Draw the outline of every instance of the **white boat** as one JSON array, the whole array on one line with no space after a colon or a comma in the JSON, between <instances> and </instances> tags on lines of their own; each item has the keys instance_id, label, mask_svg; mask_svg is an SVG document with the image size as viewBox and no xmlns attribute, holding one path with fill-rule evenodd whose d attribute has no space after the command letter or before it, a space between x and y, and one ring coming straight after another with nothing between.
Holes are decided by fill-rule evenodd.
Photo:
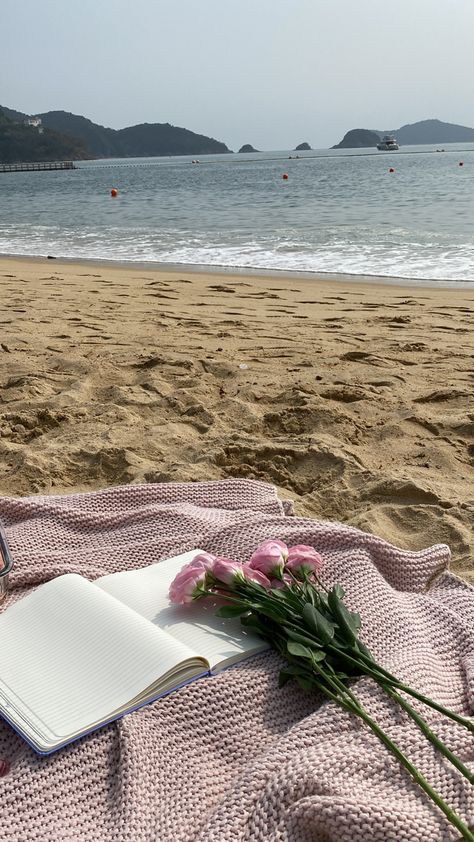
<instances>
[{"instance_id":1,"label":"white boat","mask_svg":"<svg viewBox=\"0 0 474 842\"><path fill-rule=\"evenodd\" d=\"M377 149L383 151L387 151L398 150L399 146L396 140L393 136L385 135L382 139L377 145Z\"/></svg>"}]
</instances>

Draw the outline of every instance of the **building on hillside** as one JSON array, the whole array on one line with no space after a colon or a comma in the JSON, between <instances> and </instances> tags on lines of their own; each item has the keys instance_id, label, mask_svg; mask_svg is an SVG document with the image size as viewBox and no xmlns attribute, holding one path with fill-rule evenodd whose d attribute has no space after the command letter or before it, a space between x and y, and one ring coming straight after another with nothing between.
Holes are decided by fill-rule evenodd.
<instances>
[{"instance_id":1,"label":"building on hillside","mask_svg":"<svg viewBox=\"0 0 474 842\"><path fill-rule=\"evenodd\" d=\"M34 117L28 117L25 121L25 125L38 129L38 133L41 134L43 133L44 129L42 125L42 121L41 118L32 116Z\"/></svg>"}]
</instances>

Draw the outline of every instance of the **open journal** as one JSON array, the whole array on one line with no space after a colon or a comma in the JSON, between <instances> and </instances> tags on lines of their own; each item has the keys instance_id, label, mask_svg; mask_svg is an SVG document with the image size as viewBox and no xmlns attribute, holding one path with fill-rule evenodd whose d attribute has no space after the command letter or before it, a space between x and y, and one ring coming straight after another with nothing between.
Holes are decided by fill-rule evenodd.
<instances>
[{"instance_id":1,"label":"open journal","mask_svg":"<svg viewBox=\"0 0 474 842\"><path fill-rule=\"evenodd\" d=\"M0 615L0 714L40 754L49 754L95 729L168 693L199 677L215 673L268 647L261 639L245 631L238 620L221 619L215 615L216 607L208 599L186 606L171 605L168 598L169 585L179 570L201 551L197 549L145 568L108 575L91 582L76 574L63 575L41 586Z\"/></svg>"}]
</instances>

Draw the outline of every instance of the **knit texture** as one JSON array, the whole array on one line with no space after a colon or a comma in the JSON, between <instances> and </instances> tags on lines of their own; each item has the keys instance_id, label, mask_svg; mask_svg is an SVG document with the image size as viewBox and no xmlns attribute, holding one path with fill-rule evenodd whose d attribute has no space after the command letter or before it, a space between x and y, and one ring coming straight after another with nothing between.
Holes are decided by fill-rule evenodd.
<instances>
[{"instance_id":1,"label":"knit texture","mask_svg":"<svg viewBox=\"0 0 474 842\"><path fill-rule=\"evenodd\" d=\"M364 842L451 842L459 835L367 728L334 704L291 683L278 690L279 656L270 652L249 659L215 677L201 679L46 758L39 757L0 719L0 756L5 762L0 801L1 839L14 842L65 842ZM93 493L23 498L0 498L0 509L15 562L7 605L41 583L64 573L77 572L92 580L108 573L145 566L197 547L244 562L264 539L278 538L289 544L311 544L323 555L325 583L340 582L347 592L346 603L362 615L362 638L383 665L406 682L459 713L472 716L474 687L474 590L448 572L449 550L443 544L418 552L401 551L378 538L340 524L293 517L290 503L281 503L273 487L259 482L234 479L219 482L118 487ZM355 684L355 691L371 713L467 824L474 824L474 792L465 779L435 752L413 723L366 678ZM474 764L474 739L465 729L426 709L426 717L441 737L471 768Z\"/></svg>"}]
</instances>

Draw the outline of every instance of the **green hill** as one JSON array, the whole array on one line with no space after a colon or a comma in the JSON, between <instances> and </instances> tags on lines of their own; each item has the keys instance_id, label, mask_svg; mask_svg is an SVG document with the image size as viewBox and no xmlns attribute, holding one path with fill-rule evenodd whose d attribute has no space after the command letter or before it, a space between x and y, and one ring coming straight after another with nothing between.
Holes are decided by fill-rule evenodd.
<instances>
[{"instance_id":1,"label":"green hill","mask_svg":"<svg viewBox=\"0 0 474 842\"><path fill-rule=\"evenodd\" d=\"M198 155L226 153L230 151L225 144L183 128L173 126L168 123L162 124L150 124L146 123L118 130L116 134L123 156L156 156L179 155Z\"/></svg>"},{"instance_id":2,"label":"green hill","mask_svg":"<svg viewBox=\"0 0 474 842\"><path fill-rule=\"evenodd\" d=\"M87 158L87 150L78 140L63 136L55 132L45 129L40 133L37 128L26 125L21 122L15 122L0 109L0 163L7 163L70 160L74 160Z\"/></svg>"},{"instance_id":3,"label":"green hill","mask_svg":"<svg viewBox=\"0 0 474 842\"><path fill-rule=\"evenodd\" d=\"M168 123L146 123L117 130L101 126L82 116L63 111L51 111L34 115L40 118L44 129L44 136L53 134L67 138L71 148L78 149L78 154L69 153L70 158L86 157L91 158L164 156L181 155L198 155L227 153L231 152L225 144L209 137L195 133L187 129L173 126ZM0 106L6 117L25 128L24 122L29 116L15 110ZM16 160L31 160L26 158Z\"/></svg>"},{"instance_id":4,"label":"green hill","mask_svg":"<svg viewBox=\"0 0 474 842\"><path fill-rule=\"evenodd\" d=\"M469 143L474 142L474 129L460 125L447 123L436 119L430 119L404 125L398 129L374 131L365 129L354 129L347 132L342 141L332 148L347 148L374 147L382 135L394 135L400 145L422 145L456 143Z\"/></svg>"},{"instance_id":5,"label":"green hill","mask_svg":"<svg viewBox=\"0 0 474 842\"><path fill-rule=\"evenodd\" d=\"M172 126L168 123L146 123L118 130L110 129L94 123L87 118L62 111L53 111L38 115L44 126L79 139L83 142L90 152L90 157L96 158L113 157L138 157L180 155L199 155L225 153L230 151L225 144L208 137L193 132L184 128Z\"/></svg>"},{"instance_id":6,"label":"green hill","mask_svg":"<svg viewBox=\"0 0 474 842\"><path fill-rule=\"evenodd\" d=\"M116 157L121 157L120 147L115 138L116 133L113 129L109 129L95 123L84 117L63 111L52 111L36 115L42 119L42 125L49 129L79 140L89 151L89 157L95 158Z\"/></svg>"},{"instance_id":7,"label":"green hill","mask_svg":"<svg viewBox=\"0 0 474 842\"><path fill-rule=\"evenodd\" d=\"M436 119L430 119L411 124L405 125L393 132L401 145L458 143L465 142L474 142L474 129L467 127L455 124L446 123ZM389 132L384 132L384 134L389 134Z\"/></svg>"},{"instance_id":8,"label":"green hill","mask_svg":"<svg viewBox=\"0 0 474 842\"><path fill-rule=\"evenodd\" d=\"M367 148L376 146L380 139L379 134L373 131L364 129L354 129L347 132L341 142L331 148L337 149L352 148Z\"/></svg>"},{"instance_id":9,"label":"green hill","mask_svg":"<svg viewBox=\"0 0 474 842\"><path fill-rule=\"evenodd\" d=\"M0 108L7 117L15 122L22 122L27 119L29 115L23 113L15 110L14 109L10 109L4 106L0 106Z\"/></svg>"}]
</instances>

